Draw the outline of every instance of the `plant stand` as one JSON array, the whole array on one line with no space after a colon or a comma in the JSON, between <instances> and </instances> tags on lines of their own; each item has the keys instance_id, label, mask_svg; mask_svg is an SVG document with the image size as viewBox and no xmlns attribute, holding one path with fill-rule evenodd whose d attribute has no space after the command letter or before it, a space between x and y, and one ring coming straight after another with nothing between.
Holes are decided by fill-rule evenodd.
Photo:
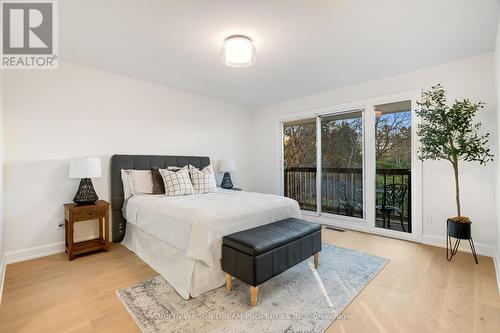
<instances>
[{"instance_id":1,"label":"plant stand","mask_svg":"<svg viewBox=\"0 0 500 333\"><path fill-rule=\"evenodd\" d=\"M476 253L475 248L471 234L471 222L459 222L449 219L447 221L447 239L446 248L447 260L451 261L453 257L458 251L461 239L465 239L469 241L469 244L476 264L478 264L477 254ZM452 237L456 239L454 245L452 245Z\"/></svg>"}]
</instances>

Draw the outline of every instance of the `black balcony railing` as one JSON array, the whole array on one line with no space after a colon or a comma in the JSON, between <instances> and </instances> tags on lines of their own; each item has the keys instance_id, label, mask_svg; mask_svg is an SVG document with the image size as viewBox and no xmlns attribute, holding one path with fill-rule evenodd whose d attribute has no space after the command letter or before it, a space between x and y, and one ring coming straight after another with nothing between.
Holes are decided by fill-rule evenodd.
<instances>
[{"instance_id":1,"label":"black balcony railing","mask_svg":"<svg viewBox=\"0 0 500 333\"><path fill-rule=\"evenodd\" d=\"M322 168L321 193L321 208L322 212L358 217L363 217L363 170L360 168ZM284 176L284 195L298 201L301 209L315 211L317 206L316 201L316 167L290 167L285 169ZM382 205L384 190L384 185L395 184L407 184L408 190L400 208L403 213L403 223L408 226L406 230L411 232L411 172L407 169L376 169L376 205ZM393 223L389 223L389 227L393 229L399 229L400 224ZM382 216L377 216L376 225L382 227Z\"/></svg>"}]
</instances>

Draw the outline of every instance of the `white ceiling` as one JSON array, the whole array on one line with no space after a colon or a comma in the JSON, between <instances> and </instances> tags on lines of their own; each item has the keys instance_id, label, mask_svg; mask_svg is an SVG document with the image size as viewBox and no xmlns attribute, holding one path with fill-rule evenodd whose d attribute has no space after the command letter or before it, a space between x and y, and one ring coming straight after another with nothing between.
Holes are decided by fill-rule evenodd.
<instances>
[{"instance_id":1,"label":"white ceiling","mask_svg":"<svg viewBox=\"0 0 500 333\"><path fill-rule=\"evenodd\" d=\"M146 0L59 0L60 22L60 55L62 60L95 68L125 76L250 106L256 106L367 81L493 50L499 13L497 0L253 0L180 0L176 1ZM245 34L254 40L257 50L257 63L246 68L228 68L219 61L221 45L224 38L233 34Z\"/></svg>"}]
</instances>

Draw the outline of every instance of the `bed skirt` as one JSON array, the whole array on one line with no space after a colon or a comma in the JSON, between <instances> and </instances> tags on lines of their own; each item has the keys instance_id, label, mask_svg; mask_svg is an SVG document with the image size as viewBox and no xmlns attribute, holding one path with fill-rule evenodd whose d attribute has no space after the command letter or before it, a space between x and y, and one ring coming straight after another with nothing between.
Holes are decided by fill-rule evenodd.
<instances>
[{"instance_id":1,"label":"bed skirt","mask_svg":"<svg viewBox=\"0 0 500 333\"><path fill-rule=\"evenodd\" d=\"M121 244L125 246L168 281L171 286L185 299L198 296L205 292L215 289L225 284L225 273L221 270L220 261L216 261L216 266L210 267L200 261L194 260L187 257L185 252L177 249L161 241L138 228L133 224L127 223L125 236Z\"/></svg>"}]
</instances>

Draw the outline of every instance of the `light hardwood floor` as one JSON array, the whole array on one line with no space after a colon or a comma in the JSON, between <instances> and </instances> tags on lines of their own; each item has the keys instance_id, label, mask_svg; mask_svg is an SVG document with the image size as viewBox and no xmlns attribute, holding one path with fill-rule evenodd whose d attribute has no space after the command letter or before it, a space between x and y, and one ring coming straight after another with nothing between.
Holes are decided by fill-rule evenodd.
<instances>
[{"instance_id":1,"label":"light hardwood floor","mask_svg":"<svg viewBox=\"0 0 500 333\"><path fill-rule=\"evenodd\" d=\"M496 284L494 266L491 258L479 257L480 265L475 265L469 253L459 253L451 263L446 261L444 249L351 231L341 232L324 229L324 241L337 245L389 258L390 262L345 310L343 316L332 324L326 332L500 332L500 298ZM115 295L115 290L155 276L155 272L122 245L114 245L109 253L99 253L77 258L70 263L64 254L50 256L7 266L3 300L0 308L0 332L139 332L138 328Z\"/></svg>"}]
</instances>

